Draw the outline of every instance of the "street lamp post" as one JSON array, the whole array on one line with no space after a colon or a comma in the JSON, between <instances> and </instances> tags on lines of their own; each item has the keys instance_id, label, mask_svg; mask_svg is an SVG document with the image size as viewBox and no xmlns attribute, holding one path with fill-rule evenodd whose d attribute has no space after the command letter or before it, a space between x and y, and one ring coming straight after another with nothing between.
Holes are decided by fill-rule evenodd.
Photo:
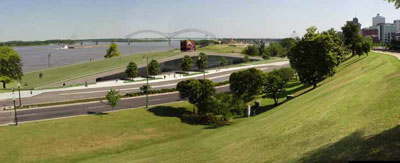
<instances>
[{"instance_id":1,"label":"street lamp post","mask_svg":"<svg viewBox=\"0 0 400 163\"><path fill-rule=\"evenodd\" d=\"M149 69L148 56L144 56L143 57L144 60L144 57L146 57L146 64L147 62L146 70L147 68L146 73L146 84L147 82L146 86L147 84L146 89L146 108L148 108L148 93L149 89L148 91L149 87L149 78L148 80L149 72L148 73Z\"/></svg>"},{"instance_id":2,"label":"street lamp post","mask_svg":"<svg viewBox=\"0 0 400 163\"><path fill-rule=\"evenodd\" d=\"M23 106L22 105L21 100L21 94L20 87L20 83L18 83L18 87L19 97L19 107Z\"/></svg>"},{"instance_id":3,"label":"street lamp post","mask_svg":"<svg viewBox=\"0 0 400 163\"><path fill-rule=\"evenodd\" d=\"M14 111L14 117L16 127L18 124L17 116L16 107L16 101L15 97L13 97Z\"/></svg>"},{"instance_id":4,"label":"street lamp post","mask_svg":"<svg viewBox=\"0 0 400 163\"><path fill-rule=\"evenodd\" d=\"M50 61L51 53L49 53L48 56L48 67L50 70Z\"/></svg>"}]
</instances>

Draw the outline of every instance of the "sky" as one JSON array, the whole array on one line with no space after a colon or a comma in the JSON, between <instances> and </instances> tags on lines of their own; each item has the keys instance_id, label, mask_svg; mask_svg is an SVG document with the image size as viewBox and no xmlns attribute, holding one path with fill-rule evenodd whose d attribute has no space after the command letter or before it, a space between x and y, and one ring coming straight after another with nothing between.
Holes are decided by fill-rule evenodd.
<instances>
[{"instance_id":1,"label":"sky","mask_svg":"<svg viewBox=\"0 0 400 163\"><path fill-rule=\"evenodd\" d=\"M300 37L305 33L305 29L311 26L316 26L320 31L332 28L339 30L346 22L357 15L363 27L371 26L373 17L378 13L386 18L386 21L391 23L396 19L400 19L400 9L395 9L394 5L382 0L167 0L35 0L0 0L0 41L21 40L74 39L99 38L123 38L130 33L140 30L149 29L165 32L172 32L183 29L192 28L201 29L215 34L220 38L283 38L291 36L294 30ZM160 37L153 34L143 34L136 37ZM193 37L203 35L187 34Z\"/></svg>"}]
</instances>

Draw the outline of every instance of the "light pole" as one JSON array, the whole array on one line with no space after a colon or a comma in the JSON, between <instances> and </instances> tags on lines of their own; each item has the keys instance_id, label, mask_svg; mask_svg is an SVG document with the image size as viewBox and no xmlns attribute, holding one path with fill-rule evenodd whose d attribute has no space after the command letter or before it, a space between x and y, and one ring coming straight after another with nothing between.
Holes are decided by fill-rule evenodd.
<instances>
[{"instance_id":1,"label":"light pole","mask_svg":"<svg viewBox=\"0 0 400 163\"><path fill-rule=\"evenodd\" d=\"M50 61L51 53L49 53L48 56L48 67L50 70Z\"/></svg>"},{"instance_id":2,"label":"light pole","mask_svg":"<svg viewBox=\"0 0 400 163\"><path fill-rule=\"evenodd\" d=\"M17 114L16 109L16 101L15 97L13 97L14 111L14 115L15 125L18 126Z\"/></svg>"},{"instance_id":3,"label":"light pole","mask_svg":"<svg viewBox=\"0 0 400 163\"><path fill-rule=\"evenodd\" d=\"M203 75L203 80L205 80L205 70L204 66L204 65L200 67L202 67ZM201 57L200 55L198 59L199 61L200 63L201 61ZM201 62L201 64L202 64L202 63Z\"/></svg>"},{"instance_id":4,"label":"light pole","mask_svg":"<svg viewBox=\"0 0 400 163\"><path fill-rule=\"evenodd\" d=\"M148 95L149 83L148 74L149 76L148 70L149 72L149 66L148 68L149 65L148 60L148 56L144 56L143 55L143 59L146 57L146 64L147 62L146 71L146 84L147 82L146 91L146 108L148 108Z\"/></svg>"},{"instance_id":5,"label":"light pole","mask_svg":"<svg viewBox=\"0 0 400 163\"><path fill-rule=\"evenodd\" d=\"M19 107L23 106L22 105L21 100L21 94L20 87L20 83L18 83L18 87L19 97Z\"/></svg>"}]
</instances>

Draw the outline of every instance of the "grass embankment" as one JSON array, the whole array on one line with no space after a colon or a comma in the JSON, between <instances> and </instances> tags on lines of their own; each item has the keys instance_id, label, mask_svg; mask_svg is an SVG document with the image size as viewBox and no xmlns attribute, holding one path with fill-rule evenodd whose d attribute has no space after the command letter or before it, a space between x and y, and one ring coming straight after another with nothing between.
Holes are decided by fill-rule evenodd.
<instances>
[{"instance_id":1,"label":"grass embankment","mask_svg":"<svg viewBox=\"0 0 400 163\"><path fill-rule=\"evenodd\" d=\"M124 56L120 59L119 57L91 62L92 63L83 63L75 64L67 66L53 68L36 72L25 73L22 79L22 84L26 83L29 85L25 89L35 88L57 82L60 82L76 78L79 78L98 73L120 68L126 67L130 61L134 61L138 64L145 63L145 60L143 60L143 56L145 55L149 57L149 59L158 59L172 56L181 54L180 53L170 51L166 52L153 52L136 54L134 55ZM6 86L9 88L16 87L16 83L11 83ZM44 74L42 79L38 78L41 71Z\"/></svg>"},{"instance_id":2,"label":"grass embankment","mask_svg":"<svg viewBox=\"0 0 400 163\"><path fill-rule=\"evenodd\" d=\"M243 51L244 47L245 46L238 46L222 45L211 45L204 47L200 48L199 47L197 51L203 52L207 52L224 53L241 53Z\"/></svg>"},{"instance_id":3,"label":"grass embankment","mask_svg":"<svg viewBox=\"0 0 400 163\"><path fill-rule=\"evenodd\" d=\"M27 161L67 162L172 162L293 162L297 161L310 162L314 161L323 162L336 160L383 159L400 159L400 107L400 63L396 58L384 55L372 54L368 57L359 59L355 57L347 61L340 66L335 76L324 81L318 88L255 117L236 119L232 125L216 129L208 129L204 126L186 124L178 118L187 109L191 110L192 106L186 103L179 103L152 108L148 111L140 109L111 113L107 115L82 117L23 124L18 127L0 127L0 162ZM262 104L271 105L272 101L264 100ZM293 83L293 88L298 89L302 86Z\"/></svg>"}]
</instances>

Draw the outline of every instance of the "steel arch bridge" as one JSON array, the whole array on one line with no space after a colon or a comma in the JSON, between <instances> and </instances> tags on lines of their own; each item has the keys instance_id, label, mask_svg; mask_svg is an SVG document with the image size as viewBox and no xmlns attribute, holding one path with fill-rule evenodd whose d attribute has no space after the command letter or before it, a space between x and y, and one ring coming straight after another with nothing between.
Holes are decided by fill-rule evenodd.
<instances>
[{"instance_id":1,"label":"steel arch bridge","mask_svg":"<svg viewBox=\"0 0 400 163\"><path fill-rule=\"evenodd\" d=\"M126 40L127 38L128 40L132 37L136 35L142 34L145 33L152 33L160 35L164 37L169 40L170 40L181 34L186 33L198 33L203 34L207 37L209 37L215 40L216 39L216 35L212 33L203 30L197 29L184 29L175 32L169 33L162 32L154 30L141 30L131 33L126 36Z\"/></svg>"}]
</instances>

